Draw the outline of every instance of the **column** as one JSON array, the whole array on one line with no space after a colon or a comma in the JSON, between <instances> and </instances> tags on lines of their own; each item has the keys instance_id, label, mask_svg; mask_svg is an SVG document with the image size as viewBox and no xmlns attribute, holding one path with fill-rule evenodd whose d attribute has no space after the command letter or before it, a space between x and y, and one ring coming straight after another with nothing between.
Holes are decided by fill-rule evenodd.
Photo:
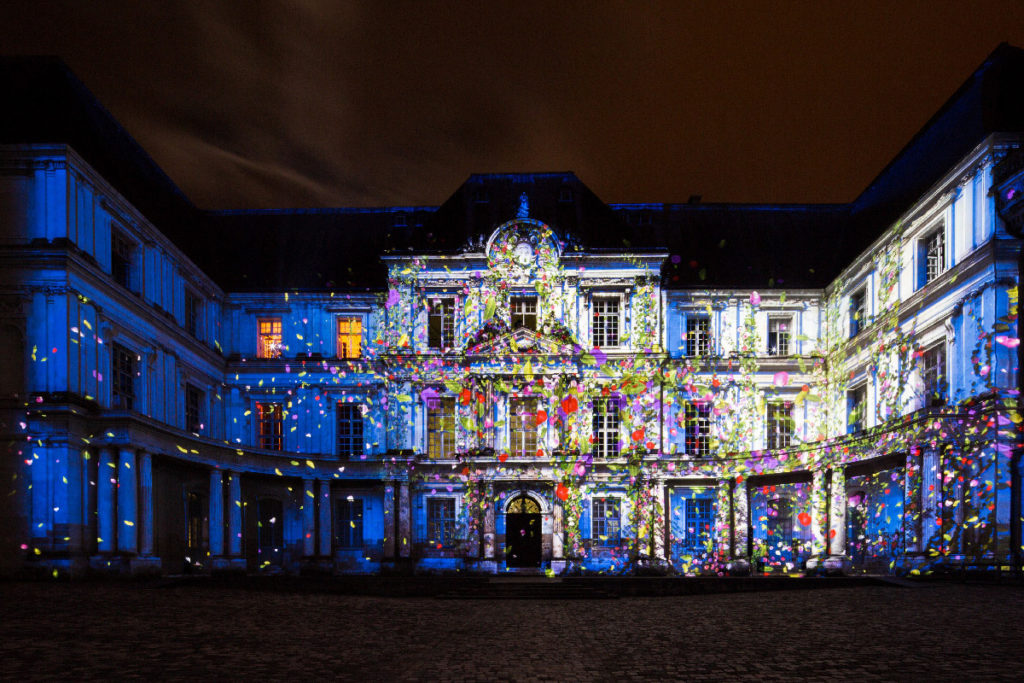
<instances>
[{"instance_id":1,"label":"column","mask_svg":"<svg viewBox=\"0 0 1024 683\"><path fill-rule=\"evenodd\" d=\"M942 538L942 530L943 526L940 522L942 511L940 506L943 487L943 479L940 467L941 463L938 452L933 448L925 450L922 459L921 493L922 497L921 525L921 539L919 548L921 552L938 551L943 547Z\"/></svg>"},{"instance_id":2,"label":"column","mask_svg":"<svg viewBox=\"0 0 1024 683\"><path fill-rule=\"evenodd\" d=\"M728 562L732 555L732 545L733 541L732 530L732 494L731 490L732 482L728 480L720 480L716 485L715 528L717 560L723 563Z\"/></svg>"},{"instance_id":3,"label":"column","mask_svg":"<svg viewBox=\"0 0 1024 683\"><path fill-rule=\"evenodd\" d=\"M831 476L829 518L829 537L828 546L830 556L845 556L846 548L846 499L845 470L842 466L831 469Z\"/></svg>"},{"instance_id":4,"label":"column","mask_svg":"<svg viewBox=\"0 0 1024 683\"><path fill-rule=\"evenodd\" d=\"M122 553L135 554L138 548L137 541L138 520L137 515L136 454L134 448L124 447L119 450L119 461L117 471L117 550Z\"/></svg>"},{"instance_id":5,"label":"column","mask_svg":"<svg viewBox=\"0 0 1024 683\"><path fill-rule=\"evenodd\" d=\"M404 482L399 485L398 526L398 536L397 541L399 545L399 557L408 559L411 555L411 512L409 484Z\"/></svg>"},{"instance_id":6,"label":"column","mask_svg":"<svg viewBox=\"0 0 1024 683\"><path fill-rule=\"evenodd\" d=\"M228 554L233 557L240 557L242 547L242 505L240 479L240 473L233 471L228 473L229 484L228 535Z\"/></svg>"},{"instance_id":7,"label":"column","mask_svg":"<svg viewBox=\"0 0 1024 683\"><path fill-rule=\"evenodd\" d=\"M97 545L99 553L112 553L115 548L115 513L116 477L117 471L112 448L103 447L100 451L97 473Z\"/></svg>"},{"instance_id":8,"label":"column","mask_svg":"<svg viewBox=\"0 0 1024 683\"><path fill-rule=\"evenodd\" d=\"M553 506L553 524L552 535L553 543L552 552L554 560L561 560L565 558L564 549L565 534L564 521L564 503L556 497ZM489 513L491 525L490 534L490 556L486 555L487 549L487 536L485 524L485 557L493 558L494 546L494 530L493 495L489 495L487 499L488 507L485 514L485 523L487 519L487 513ZM493 493L493 488L489 484L488 490Z\"/></svg>"},{"instance_id":9,"label":"column","mask_svg":"<svg viewBox=\"0 0 1024 683\"><path fill-rule=\"evenodd\" d=\"M394 559L396 547L395 541L396 531L395 518L395 482L392 481L385 484L383 492L383 526L384 530L383 549L383 557L386 559Z\"/></svg>"},{"instance_id":10,"label":"column","mask_svg":"<svg viewBox=\"0 0 1024 683\"><path fill-rule=\"evenodd\" d=\"M222 472L215 468L210 474L209 511L209 550L211 558L223 557L224 551L223 495L222 480Z\"/></svg>"},{"instance_id":11,"label":"column","mask_svg":"<svg viewBox=\"0 0 1024 683\"><path fill-rule=\"evenodd\" d=\"M139 553L144 556L149 556L153 554L154 534L154 525L152 465L152 455L147 452L140 452L138 459L139 513L140 539Z\"/></svg>"},{"instance_id":12,"label":"column","mask_svg":"<svg viewBox=\"0 0 1024 683\"><path fill-rule=\"evenodd\" d=\"M331 507L331 484L329 480L323 480L319 482L320 486L319 499L319 552L321 556L330 557L333 555L332 543L333 535Z\"/></svg>"},{"instance_id":13,"label":"column","mask_svg":"<svg viewBox=\"0 0 1024 683\"><path fill-rule=\"evenodd\" d=\"M656 559L666 559L666 523L668 507L666 503L666 487L663 481L657 480L651 488L650 496L652 503L652 508L650 512L650 520L653 548L652 556Z\"/></svg>"},{"instance_id":14,"label":"column","mask_svg":"<svg viewBox=\"0 0 1024 683\"><path fill-rule=\"evenodd\" d=\"M810 499L811 511L810 509L811 523L810 527L811 535L811 555L818 558L827 552L822 522L827 521L825 477L826 471L820 469L812 472L812 486Z\"/></svg>"},{"instance_id":15,"label":"column","mask_svg":"<svg viewBox=\"0 0 1024 683\"><path fill-rule=\"evenodd\" d=\"M314 484L312 479L303 479L302 516L303 554L304 557L312 557L315 553L315 512L314 508L315 502Z\"/></svg>"},{"instance_id":16,"label":"column","mask_svg":"<svg viewBox=\"0 0 1024 683\"><path fill-rule=\"evenodd\" d=\"M734 482L732 489L733 527L733 558L749 558L749 497L747 484L743 482Z\"/></svg>"}]
</instances>

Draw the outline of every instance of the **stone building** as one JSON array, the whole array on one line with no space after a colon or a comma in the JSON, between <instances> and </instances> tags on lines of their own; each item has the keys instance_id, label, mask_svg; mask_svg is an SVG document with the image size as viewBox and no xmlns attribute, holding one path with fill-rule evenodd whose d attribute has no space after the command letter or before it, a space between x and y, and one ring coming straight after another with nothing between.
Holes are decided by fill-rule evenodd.
<instances>
[{"instance_id":1,"label":"stone building","mask_svg":"<svg viewBox=\"0 0 1024 683\"><path fill-rule=\"evenodd\" d=\"M0 572L399 572L403 571L528 572L925 572L956 566L1020 569L1022 540L1017 298L1024 210L1024 52L1001 45L852 203L831 205L631 204L605 204L571 173L473 175L440 207L211 212L195 208L60 61L4 58L0 73L10 106L0 113L0 425L4 440Z\"/></svg>"}]
</instances>

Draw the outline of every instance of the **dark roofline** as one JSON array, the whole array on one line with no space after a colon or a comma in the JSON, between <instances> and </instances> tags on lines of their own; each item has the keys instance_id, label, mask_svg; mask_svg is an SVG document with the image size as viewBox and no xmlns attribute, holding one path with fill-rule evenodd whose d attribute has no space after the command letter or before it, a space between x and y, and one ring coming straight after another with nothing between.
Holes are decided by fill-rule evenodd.
<instances>
[{"instance_id":1,"label":"dark roofline","mask_svg":"<svg viewBox=\"0 0 1024 683\"><path fill-rule=\"evenodd\" d=\"M273 216L298 215L352 215L409 212L422 212L431 213L437 210L437 206L391 206L387 207L338 207L316 208L291 208L247 209L210 210L202 212L209 217L225 216Z\"/></svg>"}]
</instances>

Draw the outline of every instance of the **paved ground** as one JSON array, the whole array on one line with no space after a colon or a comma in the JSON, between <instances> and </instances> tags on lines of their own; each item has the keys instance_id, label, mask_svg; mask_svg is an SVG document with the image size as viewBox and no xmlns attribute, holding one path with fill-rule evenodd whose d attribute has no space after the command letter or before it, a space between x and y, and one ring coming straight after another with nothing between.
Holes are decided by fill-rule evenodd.
<instances>
[{"instance_id":1,"label":"paved ground","mask_svg":"<svg viewBox=\"0 0 1024 683\"><path fill-rule=\"evenodd\" d=\"M932 584L915 587L871 587L590 601L457 601L215 589L190 586L147 588L135 584L0 583L0 680L23 680L142 677L152 679L335 679L369 681L408 680L800 680L896 680L963 681L1024 680L1024 588L988 585Z\"/></svg>"}]
</instances>

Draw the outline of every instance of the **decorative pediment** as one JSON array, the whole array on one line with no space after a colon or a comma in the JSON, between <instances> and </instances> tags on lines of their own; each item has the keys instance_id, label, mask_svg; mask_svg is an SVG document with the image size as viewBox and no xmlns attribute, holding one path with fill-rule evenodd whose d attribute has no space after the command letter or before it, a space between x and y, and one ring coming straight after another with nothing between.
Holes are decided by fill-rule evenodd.
<instances>
[{"instance_id":1,"label":"decorative pediment","mask_svg":"<svg viewBox=\"0 0 1024 683\"><path fill-rule=\"evenodd\" d=\"M505 332L467 348L467 355L503 355L526 354L545 354L549 355L568 354L573 353L573 345L557 338L532 330L522 328L509 332Z\"/></svg>"}]
</instances>

